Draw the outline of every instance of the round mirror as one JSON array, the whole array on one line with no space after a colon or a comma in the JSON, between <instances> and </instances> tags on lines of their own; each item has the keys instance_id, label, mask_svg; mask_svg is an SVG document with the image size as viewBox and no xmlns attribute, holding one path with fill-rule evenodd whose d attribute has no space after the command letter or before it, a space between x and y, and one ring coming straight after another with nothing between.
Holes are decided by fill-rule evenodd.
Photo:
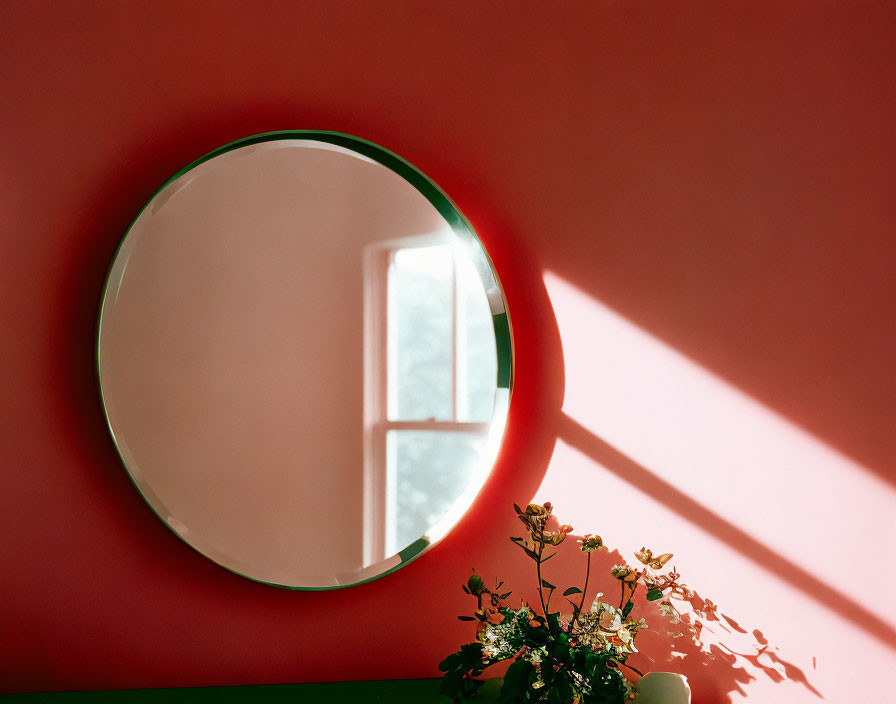
<instances>
[{"instance_id":1,"label":"round mirror","mask_svg":"<svg viewBox=\"0 0 896 704\"><path fill-rule=\"evenodd\" d=\"M183 169L163 185L134 220L115 254L102 298L97 346L98 378L108 426L125 467L144 498L164 522L194 548L227 569L265 583L301 589L335 588L373 579L406 564L444 535L468 508L493 466L508 410L512 365L510 329L500 285L483 247L460 212L431 180L396 155L361 139L331 132L291 131L258 135L223 146Z\"/></svg>"}]
</instances>

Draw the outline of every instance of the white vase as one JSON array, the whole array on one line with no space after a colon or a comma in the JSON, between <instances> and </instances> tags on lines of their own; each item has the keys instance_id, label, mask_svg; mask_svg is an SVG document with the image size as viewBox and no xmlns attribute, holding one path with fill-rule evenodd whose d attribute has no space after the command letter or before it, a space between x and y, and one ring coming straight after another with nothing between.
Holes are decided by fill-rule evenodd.
<instances>
[{"instance_id":1,"label":"white vase","mask_svg":"<svg viewBox=\"0 0 896 704\"><path fill-rule=\"evenodd\" d=\"M691 704L691 691L685 676L677 674L664 672L650 672L637 682L638 692L635 700L636 704Z\"/></svg>"}]
</instances>

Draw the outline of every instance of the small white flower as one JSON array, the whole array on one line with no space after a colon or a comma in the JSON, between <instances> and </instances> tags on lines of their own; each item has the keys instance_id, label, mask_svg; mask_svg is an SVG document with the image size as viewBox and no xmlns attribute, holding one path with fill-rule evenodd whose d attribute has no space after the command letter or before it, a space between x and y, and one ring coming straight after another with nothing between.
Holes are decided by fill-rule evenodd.
<instances>
[{"instance_id":1,"label":"small white flower","mask_svg":"<svg viewBox=\"0 0 896 704\"><path fill-rule=\"evenodd\" d=\"M633 642L633 636L630 631L626 628L621 628L617 631L616 635L625 646L630 646Z\"/></svg>"}]
</instances>

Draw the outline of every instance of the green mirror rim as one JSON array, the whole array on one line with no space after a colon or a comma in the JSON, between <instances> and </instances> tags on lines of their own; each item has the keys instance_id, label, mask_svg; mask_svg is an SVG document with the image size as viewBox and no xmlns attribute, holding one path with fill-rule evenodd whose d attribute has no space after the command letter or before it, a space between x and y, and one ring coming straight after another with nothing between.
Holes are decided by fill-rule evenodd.
<instances>
[{"instance_id":1,"label":"green mirror rim","mask_svg":"<svg viewBox=\"0 0 896 704\"><path fill-rule=\"evenodd\" d=\"M506 390L508 412L514 377L515 357L512 331L505 294L489 253L460 209L436 183L413 165L390 150L362 138L340 132L315 130L283 130L254 134L225 144L200 157L179 170L158 187L130 222L112 255L101 293L94 338L95 342L94 369L99 398L106 424L118 457L130 480L148 506L166 527L193 550L229 572L257 583L293 591L330 591L349 588L377 580L390 574L414 561L437 543L424 535L398 553L399 562L373 576L351 583L322 586L294 586L261 580L229 567L197 548L166 521L142 490L123 457L106 408L100 369L100 343L103 315L113 268L122 247L140 216L161 192L173 182L196 167L216 157L236 149L265 142L291 139L316 141L332 144L362 155L388 168L402 177L413 186L435 207L459 238L469 237L479 244L501 298L501 310L492 310L497 356L497 394L502 388ZM445 534L456 526L457 521Z\"/></svg>"}]
</instances>

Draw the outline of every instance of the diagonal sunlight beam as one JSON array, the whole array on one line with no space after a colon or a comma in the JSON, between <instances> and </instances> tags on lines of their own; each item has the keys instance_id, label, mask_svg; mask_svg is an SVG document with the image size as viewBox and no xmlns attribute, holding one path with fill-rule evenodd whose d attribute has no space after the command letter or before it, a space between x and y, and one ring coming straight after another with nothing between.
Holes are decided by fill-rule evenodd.
<instances>
[{"instance_id":1,"label":"diagonal sunlight beam","mask_svg":"<svg viewBox=\"0 0 896 704\"><path fill-rule=\"evenodd\" d=\"M566 382L563 410L566 415L636 463L763 545L775 545L775 551L842 595L856 590L856 564L872 566L880 583L896 583L896 564L880 558L896 535L896 489L856 463L626 319L587 293L550 271L543 278L554 309L563 346ZM884 599L877 612L890 623L896 623L896 604Z\"/></svg>"},{"instance_id":2,"label":"diagonal sunlight beam","mask_svg":"<svg viewBox=\"0 0 896 704\"><path fill-rule=\"evenodd\" d=\"M866 605L865 590L896 583L896 563L886 557L896 536L896 489L876 475L631 322L556 274L545 272L544 279L562 339L566 385L562 412L555 420L557 436L589 463L606 467L612 474L582 474L582 465L567 465L568 458L553 462L542 489L555 502L566 498L580 510L616 521L609 526L624 543L632 537L636 527L623 517L639 507L639 495L666 514L660 536L674 542L681 559L700 556L730 578L722 590L745 610L767 607L788 621L778 624L798 641L805 630L789 617L775 590L773 580L809 597L842 623L846 622L886 645L888 654L896 650L896 602L876 598L873 611ZM605 504L614 495L601 489L609 478L633 488L620 505ZM702 536L730 550L729 557L703 542ZM757 573L739 572L738 563L757 565ZM713 573L704 571L701 579L717 579Z\"/></svg>"},{"instance_id":3,"label":"diagonal sunlight beam","mask_svg":"<svg viewBox=\"0 0 896 704\"><path fill-rule=\"evenodd\" d=\"M896 650L896 629L849 596L833 588L754 538L622 453L563 413L558 428L559 437L573 447L645 494L660 502L688 521L732 547L746 557L872 635L892 649Z\"/></svg>"}]
</instances>

